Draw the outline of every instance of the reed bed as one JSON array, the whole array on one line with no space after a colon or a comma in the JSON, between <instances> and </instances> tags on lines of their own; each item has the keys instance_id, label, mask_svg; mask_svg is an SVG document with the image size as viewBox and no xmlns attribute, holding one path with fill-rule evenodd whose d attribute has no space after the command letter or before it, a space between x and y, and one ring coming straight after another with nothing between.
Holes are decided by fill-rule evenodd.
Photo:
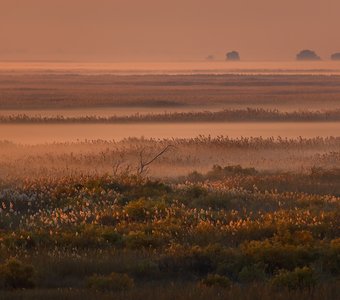
<instances>
[{"instance_id":1,"label":"reed bed","mask_svg":"<svg viewBox=\"0 0 340 300\"><path fill-rule=\"evenodd\" d=\"M340 122L340 109L321 111L304 111L282 112L276 109L245 108L247 109L227 109L215 112L208 111L196 112L179 112L155 114L141 114L137 113L132 115L120 116L88 116L68 117L60 115L56 116L31 116L23 114L11 115L0 115L0 124L71 124L76 123L110 124L133 123L175 123L180 122L184 123L205 122Z\"/></svg>"}]
</instances>

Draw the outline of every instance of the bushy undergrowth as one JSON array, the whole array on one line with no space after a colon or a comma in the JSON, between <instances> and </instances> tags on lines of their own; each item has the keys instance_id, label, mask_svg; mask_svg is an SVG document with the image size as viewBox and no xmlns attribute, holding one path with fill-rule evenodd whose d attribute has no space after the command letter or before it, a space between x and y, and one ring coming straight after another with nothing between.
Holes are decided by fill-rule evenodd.
<instances>
[{"instance_id":1,"label":"bushy undergrowth","mask_svg":"<svg viewBox=\"0 0 340 300\"><path fill-rule=\"evenodd\" d=\"M8 289L12 289L33 288L34 286L34 269L32 265L22 263L21 261L12 258L4 262L0 267L0 288Z\"/></svg>"},{"instance_id":2,"label":"bushy undergrowth","mask_svg":"<svg viewBox=\"0 0 340 300\"><path fill-rule=\"evenodd\" d=\"M268 172L261 176L262 185L272 189L279 188L283 191L305 191L309 193L335 193L339 195L340 191L336 184L337 173L330 170L340 168L340 137L289 138L281 137L243 137L233 138L226 136L211 137L202 135L188 139L165 139L128 138L120 141L94 140L36 145L23 145L4 141L0 141L0 178L10 178L15 182L29 178L63 178L67 176L81 177L85 175L126 174L134 174L139 166L140 151L145 148L144 154L145 158L150 158L169 145L174 145L171 150L153 163L148 175L159 178L175 178L186 175L196 169L198 171L189 176L189 180L198 182L207 179L239 180L251 177L257 178L261 174L254 174L256 170ZM306 174L312 169L315 175L307 178L301 178L300 173ZM247 179L242 184L250 186L257 183ZM149 191L154 197L158 190L148 186ZM214 170L210 170L212 165L221 166Z\"/></svg>"},{"instance_id":3,"label":"bushy undergrowth","mask_svg":"<svg viewBox=\"0 0 340 300\"><path fill-rule=\"evenodd\" d=\"M285 289L298 290L309 292L313 287L338 280L340 251L339 234L340 223L339 196L313 193L272 190L252 186L248 188L239 183L249 180L261 182L263 174L255 170L234 166L221 167L215 166L203 181L176 181L165 183L133 176L90 176L32 180L21 182L3 182L0 203L1 244L0 255L3 260L14 256L31 265L27 265L15 260L6 261L1 266L1 288L6 289L29 288L35 284L39 288L83 288L87 285L95 290L116 292L130 290L150 282L157 286L163 282L168 284L174 280L196 284L200 288L206 287L217 288L227 287L233 290L239 285L262 284L276 293ZM280 185L280 176L274 175L270 180ZM300 174L301 178L315 178L315 174Z\"/></svg>"},{"instance_id":4,"label":"bushy undergrowth","mask_svg":"<svg viewBox=\"0 0 340 300\"><path fill-rule=\"evenodd\" d=\"M296 268L292 271L282 270L271 280L272 285L278 288L282 288L282 287L290 289L313 289L316 284L316 279L313 269L306 267L301 268Z\"/></svg>"}]
</instances>

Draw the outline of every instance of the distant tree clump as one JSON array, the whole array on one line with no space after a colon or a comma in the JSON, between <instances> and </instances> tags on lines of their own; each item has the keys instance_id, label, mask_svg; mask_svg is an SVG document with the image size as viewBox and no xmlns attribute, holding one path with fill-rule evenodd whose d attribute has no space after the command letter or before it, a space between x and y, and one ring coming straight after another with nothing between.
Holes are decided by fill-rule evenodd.
<instances>
[{"instance_id":1,"label":"distant tree clump","mask_svg":"<svg viewBox=\"0 0 340 300\"><path fill-rule=\"evenodd\" d=\"M229 61L238 61L240 60L240 56L238 52L236 51L230 51L232 52L228 52L226 55L226 60Z\"/></svg>"},{"instance_id":2,"label":"distant tree clump","mask_svg":"<svg viewBox=\"0 0 340 300\"><path fill-rule=\"evenodd\" d=\"M340 52L336 53L335 53L331 55L331 59L334 60L340 60Z\"/></svg>"},{"instance_id":3,"label":"distant tree clump","mask_svg":"<svg viewBox=\"0 0 340 300\"><path fill-rule=\"evenodd\" d=\"M314 61L321 60L321 59L314 51L310 50L302 50L297 54L296 59L301 61L305 60L310 61Z\"/></svg>"}]
</instances>

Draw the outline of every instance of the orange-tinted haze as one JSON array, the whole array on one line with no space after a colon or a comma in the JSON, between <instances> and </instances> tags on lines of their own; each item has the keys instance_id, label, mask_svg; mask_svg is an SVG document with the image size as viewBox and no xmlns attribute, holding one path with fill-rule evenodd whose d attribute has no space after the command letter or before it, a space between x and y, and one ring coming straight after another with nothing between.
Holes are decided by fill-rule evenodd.
<instances>
[{"instance_id":1,"label":"orange-tinted haze","mask_svg":"<svg viewBox=\"0 0 340 300\"><path fill-rule=\"evenodd\" d=\"M242 58L249 60L280 60L293 59L297 51L303 48L312 48L326 60L332 52L340 51L339 31L340 27L340 0L335 0L0 0L0 60L37 60L128 61L196 60L213 53L218 59L223 59L226 50L240 50Z\"/></svg>"}]
</instances>

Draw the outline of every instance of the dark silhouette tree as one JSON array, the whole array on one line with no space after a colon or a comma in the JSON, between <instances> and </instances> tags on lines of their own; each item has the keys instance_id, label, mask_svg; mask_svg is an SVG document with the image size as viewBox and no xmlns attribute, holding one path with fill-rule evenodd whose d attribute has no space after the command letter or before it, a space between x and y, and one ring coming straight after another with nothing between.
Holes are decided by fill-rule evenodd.
<instances>
[{"instance_id":1,"label":"dark silhouette tree","mask_svg":"<svg viewBox=\"0 0 340 300\"><path fill-rule=\"evenodd\" d=\"M317 61L322 59L314 52L315 51L310 50L302 50L297 54L296 59L302 61Z\"/></svg>"},{"instance_id":2,"label":"dark silhouette tree","mask_svg":"<svg viewBox=\"0 0 340 300\"><path fill-rule=\"evenodd\" d=\"M336 53L335 53L331 55L331 59L334 60L340 60L340 52Z\"/></svg>"},{"instance_id":3,"label":"dark silhouette tree","mask_svg":"<svg viewBox=\"0 0 340 300\"><path fill-rule=\"evenodd\" d=\"M226 55L226 60L231 61L238 61L240 60L240 56L238 52L236 51L230 51L232 52L228 52Z\"/></svg>"}]
</instances>

